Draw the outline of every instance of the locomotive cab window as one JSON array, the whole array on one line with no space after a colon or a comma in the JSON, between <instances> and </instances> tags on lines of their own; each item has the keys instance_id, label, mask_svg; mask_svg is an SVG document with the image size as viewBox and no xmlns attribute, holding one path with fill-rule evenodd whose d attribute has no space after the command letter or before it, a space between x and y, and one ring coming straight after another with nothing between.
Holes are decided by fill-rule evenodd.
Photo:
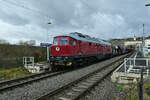
<instances>
[{"instance_id":1,"label":"locomotive cab window","mask_svg":"<svg viewBox=\"0 0 150 100\"><path fill-rule=\"evenodd\" d=\"M93 43L89 43L89 46L93 45L91 44Z\"/></svg>"},{"instance_id":2,"label":"locomotive cab window","mask_svg":"<svg viewBox=\"0 0 150 100\"><path fill-rule=\"evenodd\" d=\"M67 38L63 38L61 39L60 40L60 45L67 45L68 43L68 39Z\"/></svg>"},{"instance_id":3,"label":"locomotive cab window","mask_svg":"<svg viewBox=\"0 0 150 100\"><path fill-rule=\"evenodd\" d=\"M79 46L81 43L81 41L79 41Z\"/></svg>"},{"instance_id":4,"label":"locomotive cab window","mask_svg":"<svg viewBox=\"0 0 150 100\"><path fill-rule=\"evenodd\" d=\"M53 43L54 45L58 45L58 39L55 39Z\"/></svg>"},{"instance_id":5,"label":"locomotive cab window","mask_svg":"<svg viewBox=\"0 0 150 100\"><path fill-rule=\"evenodd\" d=\"M72 45L76 45L76 40L70 40L70 44Z\"/></svg>"}]
</instances>

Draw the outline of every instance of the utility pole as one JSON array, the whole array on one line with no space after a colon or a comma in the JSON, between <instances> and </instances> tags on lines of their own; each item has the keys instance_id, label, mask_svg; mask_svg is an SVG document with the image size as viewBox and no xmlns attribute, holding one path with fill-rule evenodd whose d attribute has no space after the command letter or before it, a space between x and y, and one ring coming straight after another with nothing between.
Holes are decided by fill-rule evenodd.
<instances>
[{"instance_id":1,"label":"utility pole","mask_svg":"<svg viewBox=\"0 0 150 100\"><path fill-rule=\"evenodd\" d=\"M143 74L144 68L141 68L141 79L139 85L138 83L139 89L138 87L139 91L139 100L143 100L144 99L143 96L144 93L142 92L144 92L143 87Z\"/></svg>"},{"instance_id":2,"label":"utility pole","mask_svg":"<svg viewBox=\"0 0 150 100\"><path fill-rule=\"evenodd\" d=\"M145 44L144 39L144 27L145 25L143 23L143 27L142 38L142 45L141 50L142 48L142 55L144 58L145 53L144 55L144 48Z\"/></svg>"},{"instance_id":3,"label":"utility pole","mask_svg":"<svg viewBox=\"0 0 150 100\"><path fill-rule=\"evenodd\" d=\"M145 25L143 23L143 39L142 44L143 42L143 48L145 44L144 39L144 27Z\"/></svg>"},{"instance_id":4,"label":"utility pole","mask_svg":"<svg viewBox=\"0 0 150 100\"><path fill-rule=\"evenodd\" d=\"M49 61L49 55L50 57L49 50L49 46L47 46L47 61ZM49 42L48 39L48 27L47 30L47 42ZM49 25L53 23L49 22L47 24Z\"/></svg>"}]
</instances>

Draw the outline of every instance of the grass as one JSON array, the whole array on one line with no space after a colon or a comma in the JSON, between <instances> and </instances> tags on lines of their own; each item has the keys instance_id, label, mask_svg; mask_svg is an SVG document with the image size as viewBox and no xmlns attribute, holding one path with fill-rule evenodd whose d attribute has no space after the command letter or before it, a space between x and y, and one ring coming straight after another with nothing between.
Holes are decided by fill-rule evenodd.
<instances>
[{"instance_id":1,"label":"grass","mask_svg":"<svg viewBox=\"0 0 150 100\"><path fill-rule=\"evenodd\" d=\"M140 100L138 98L138 94L137 85L133 85L131 89L132 89L131 93L128 93L128 96L126 96L125 100ZM133 90L133 88L134 88L134 89Z\"/></svg>"},{"instance_id":2,"label":"grass","mask_svg":"<svg viewBox=\"0 0 150 100\"><path fill-rule=\"evenodd\" d=\"M9 69L1 68L0 69L0 81L8 80L18 78L28 76L33 74L29 72L28 71L28 70L23 67L15 67L11 68L7 68Z\"/></svg>"},{"instance_id":3,"label":"grass","mask_svg":"<svg viewBox=\"0 0 150 100\"><path fill-rule=\"evenodd\" d=\"M127 96L125 100L139 100L138 97L138 91L137 84L134 84L135 88L132 93L131 93ZM148 82L144 84L144 100L150 100L150 82Z\"/></svg>"},{"instance_id":4,"label":"grass","mask_svg":"<svg viewBox=\"0 0 150 100\"><path fill-rule=\"evenodd\" d=\"M138 85L134 84L131 84L129 85L116 85L116 90L120 92L128 93L130 91L136 86ZM124 100L138 100L138 97L137 92L138 94L136 87L131 93L127 94L127 95ZM115 99L113 100L119 100L119 97L115 97Z\"/></svg>"},{"instance_id":5,"label":"grass","mask_svg":"<svg viewBox=\"0 0 150 100\"><path fill-rule=\"evenodd\" d=\"M150 81L148 82L144 85L144 96L148 99L146 100L150 100Z\"/></svg>"},{"instance_id":6,"label":"grass","mask_svg":"<svg viewBox=\"0 0 150 100\"><path fill-rule=\"evenodd\" d=\"M123 91L123 86L121 85L117 85L116 87L117 91Z\"/></svg>"},{"instance_id":7,"label":"grass","mask_svg":"<svg viewBox=\"0 0 150 100\"><path fill-rule=\"evenodd\" d=\"M130 90L132 87L132 85L117 85L116 88L117 91L122 91L126 92Z\"/></svg>"}]
</instances>

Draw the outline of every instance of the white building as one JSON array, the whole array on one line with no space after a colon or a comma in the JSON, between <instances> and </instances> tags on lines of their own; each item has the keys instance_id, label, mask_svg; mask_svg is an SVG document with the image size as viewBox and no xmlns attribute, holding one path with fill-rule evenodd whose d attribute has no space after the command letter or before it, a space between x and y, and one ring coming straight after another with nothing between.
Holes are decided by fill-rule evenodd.
<instances>
[{"instance_id":1,"label":"white building","mask_svg":"<svg viewBox=\"0 0 150 100\"><path fill-rule=\"evenodd\" d=\"M148 50L148 53L150 53L150 39L146 39L148 40L145 40L145 46Z\"/></svg>"}]
</instances>

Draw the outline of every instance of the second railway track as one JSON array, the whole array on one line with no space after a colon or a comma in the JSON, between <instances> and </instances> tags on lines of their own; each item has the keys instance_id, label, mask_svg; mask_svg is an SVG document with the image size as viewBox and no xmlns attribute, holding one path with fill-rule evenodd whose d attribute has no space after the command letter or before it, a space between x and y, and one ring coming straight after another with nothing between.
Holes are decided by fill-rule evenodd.
<instances>
[{"instance_id":1,"label":"second railway track","mask_svg":"<svg viewBox=\"0 0 150 100\"><path fill-rule=\"evenodd\" d=\"M90 89L91 89L99 83L113 72L116 68L118 66L122 63L123 59L122 61L123 58L120 59L105 66L99 69L84 76L74 81L69 83L69 84L62 86L62 87L55 90L45 95L44 95L37 99L38 100L77 100L79 99L86 94L86 92L90 91ZM129 56L128 54L127 56Z\"/></svg>"},{"instance_id":2,"label":"second railway track","mask_svg":"<svg viewBox=\"0 0 150 100\"><path fill-rule=\"evenodd\" d=\"M35 75L15 80L5 81L7 82L0 83L0 99L4 100L8 99L7 100L13 99L14 100L18 99L21 100L34 100L40 97L44 94L47 94L48 92L52 92L52 91L57 89L67 84L82 77L87 74L92 72L96 69L100 68L100 66L98 67L97 65L99 64L93 64L87 67L78 68L77 70L68 70L60 72L50 73L42 73L38 75ZM101 65L101 69L104 65L105 66L112 62L116 62L116 60L121 58L126 56L124 55L116 57L100 62L102 66ZM79 78L77 78L78 76Z\"/></svg>"},{"instance_id":3,"label":"second railway track","mask_svg":"<svg viewBox=\"0 0 150 100\"><path fill-rule=\"evenodd\" d=\"M63 74L69 72L79 69L85 68L83 67L79 67L79 68L68 70L61 71L55 72L46 72L33 75L20 78L9 80L1 82L0 83L0 92L1 92L11 89L21 86L25 85L26 84L30 84L37 81L48 78Z\"/></svg>"},{"instance_id":4,"label":"second railway track","mask_svg":"<svg viewBox=\"0 0 150 100\"><path fill-rule=\"evenodd\" d=\"M29 76L24 77L22 78L14 79L6 81L0 82L0 92L1 92L11 89L21 86L26 85L24 84L29 84L33 82L48 78L55 76L60 75L64 73L73 71L76 69L70 69L72 70L67 70L56 72L46 72L42 73ZM81 69L85 67L78 67L80 68L75 68L77 69Z\"/></svg>"},{"instance_id":5,"label":"second railway track","mask_svg":"<svg viewBox=\"0 0 150 100\"><path fill-rule=\"evenodd\" d=\"M33 75L21 78L11 80L5 81L0 83L0 92L5 91L9 89L12 89L16 87L24 85L30 83L40 80L47 78L48 78L58 75L62 74L66 72L69 72L67 71L62 71L58 72L47 72Z\"/></svg>"},{"instance_id":6,"label":"second railway track","mask_svg":"<svg viewBox=\"0 0 150 100\"><path fill-rule=\"evenodd\" d=\"M0 92L1 92L11 89L15 88L20 86L20 87L26 84L30 84L37 81L48 78L55 76L60 75L64 73L74 71L75 69L70 69L72 70L67 70L56 72L47 72L33 75L24 77L22 78L14 79L2 82L0 82ZM81 70L83 68L85 67L82 67ZM76 69L80 69L80 68L78 68Z\"/></svg>"}]
</instances>

